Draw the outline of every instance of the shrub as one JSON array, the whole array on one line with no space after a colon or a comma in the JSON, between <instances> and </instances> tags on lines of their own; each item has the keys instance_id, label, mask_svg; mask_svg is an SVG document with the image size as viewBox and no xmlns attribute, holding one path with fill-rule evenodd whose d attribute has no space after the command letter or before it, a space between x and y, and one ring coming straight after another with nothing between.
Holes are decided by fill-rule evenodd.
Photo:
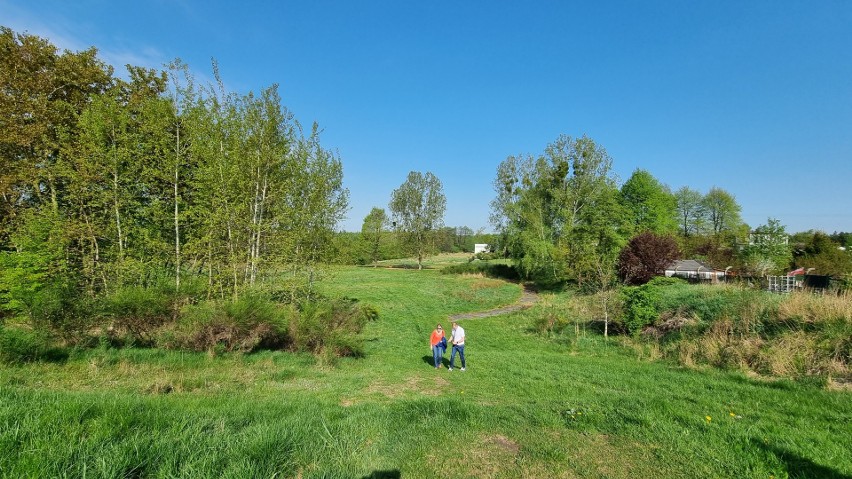
<instances>
[{"instance_id":1,"label":"shrub","mask_svg":"<svg viewBox=\"0 0 852 479\"><path fill-rule=\"evenodd\" d=\"M100 300L102 314L111 320L111 330L120 336L124 336L128 342L140 345L152 345L157 329L174 320L176 313L178 299L173 289L166 287L152 287L130 286L121 288Z\"/></svg>"},{"instance_id":2,"label":"shrub","mask_svg":"<svg viewBox=\"0 0 852 479\"><path fill-rule=\"evenodd\" d=\"M646 283L655 287L663 287L670 286L687 285L689 284L685 279L673 276L672 277L660 276L656 276Z\"/></svg>"},{"instance_id":3,"label":"shrub","mask_svg":"<svg viewBox=\"0 0 852 479\"><path fill-rule=\"evenodd\" d=\"M91 324L92 318L90 311L92 307L92 300L81 296L74 287L66 283L57 281L48 285L34 293L29 300L29 314L33 327L42 332L57 335L66 341L74 343L79 341Z\"/></svg>"},{"instance_id":4,"label":"shrub","mask_svg":"<svg viewBox=\"0 0 852 479\"><path fill-rule=\"evenodd\" d=\"M659 317L659 294L656 288L650 285L642 285L644 286L625 288L623 291L623 298L624 304L622 320L621 321L624 328L630 334L637 335L644 327L652 325Z\"/></svg>"},{"instance_id":5,"label":"shrub","mask_svg":"<svg viewBox=\"0 0 852 479\"><path fill-rule=\"evenodd\" d=\"M293 348L299 351L307 351L317 354L325 354L333 356L359 356L363 354L363 342L358 336L367 321L374 320L378 317L378 312L372 307L359 306L354 300L343 299L338 301L310 302L304 303L290 325L290 335L293 341Z\"/></svg>"},{"instance_id":6,"label":"shrub","mask_svg":"<svg viewBox=\"0 0 852 479\"><path fill-rule=\"evenodd\" d=\"M266 296L255 293L245 295L233 301L208 301L195 305L186 305L181 309L178 321L174 326L160 330L157 339L157 344L164 348L214 352L225 351L251 352L260 349L283 349L289 342L287 334L289 319L293 314L292 308L277 304Z\"/></svg>"},{"instance_id":7,"label":"shrub","mask_svg":"<svg viewBox=\"0 0 852 479\"><path fill-rule=\"evenodd\" d=\"M720 285L690 285L673 283L666 286L667 280L656 279L638 288L628 288L625 293L625 320L631 332L644 327L657 311L660 319L646 337L660 339L664 355L672 357L687 365L702 363L722 368L749 370L768 375L799 378L819 376L850 378L850 364L852 360L852 295L819 295L800 293L781 296L758 290Z\"/></svg>"},{"instance_id":8,"label":"shrub","mask_svg":"<svg viewBox=\"0 0 852 479\"><path fill-rule=\"evenodd\" d=\"M62 359L64 355L61 350L51 347L48 337L43 332L14 327L0 328L0 362L8 364L18 364L43 360L53 360Z\"/></svg>"}]
</instances>

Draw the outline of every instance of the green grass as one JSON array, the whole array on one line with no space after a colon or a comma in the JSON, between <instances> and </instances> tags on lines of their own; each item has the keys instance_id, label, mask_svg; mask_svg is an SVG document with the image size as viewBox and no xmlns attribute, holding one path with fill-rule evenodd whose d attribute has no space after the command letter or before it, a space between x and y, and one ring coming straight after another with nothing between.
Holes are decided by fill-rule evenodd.
<instances>
[{"instance_id":1,"label":"green grass","mask_svg":"<svg viewBox=\"0 0 852 479\"><path fill-rule=\"evenodd\" d=\"M533 334L530 313L466 321L468 372L433 370L427 342L430 330L450 314L488 309L517 300L521 287L485 278L441 275L435 270L340 268L324 292L355 297L380 309L380 319L366 327L366 358L345 358L330 366L309 355L274 352L217 355L137 349L99 349L73 353L66 363L41 363L0 367L0 476L5 477L589 477L852 477L852 395L787 381L768 382L716 370L692 370L638 359L635 354L595 335L546 339Z\"/></svg>"}]
</instances>

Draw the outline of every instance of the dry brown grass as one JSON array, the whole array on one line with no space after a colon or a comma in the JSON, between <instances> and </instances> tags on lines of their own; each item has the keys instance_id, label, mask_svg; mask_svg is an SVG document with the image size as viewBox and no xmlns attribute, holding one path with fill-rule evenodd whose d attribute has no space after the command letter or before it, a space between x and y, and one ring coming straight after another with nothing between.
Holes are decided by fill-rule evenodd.
<instances>
[{"instance_id":1,"label":"dry brown grass","mask_svg":"<svg viewBox=\"0 0 852 479\"><path fill-rule=\"evenodd\" d=\"M820 295L803 292L788 295L779 305L778 316L781 321L795 321L807 323L818 323L826 321L844 321L852 324L852 293L847 292L839 295Z\"/></svg>"}]
</instances>

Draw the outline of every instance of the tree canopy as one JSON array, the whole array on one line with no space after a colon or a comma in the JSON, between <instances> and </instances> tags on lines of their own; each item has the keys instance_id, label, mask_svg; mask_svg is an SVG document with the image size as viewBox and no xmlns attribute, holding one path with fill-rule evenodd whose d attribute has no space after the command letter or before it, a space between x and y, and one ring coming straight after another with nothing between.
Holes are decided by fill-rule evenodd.
<instances>
[{"instance_id":1,"label":"tree canopy","mask_svg":"<svg viewBox=\"0 0 852 479\"><path fill-rule=\"evenodd\" d=\"M168 275L179 290L183 275L203 279L208 295L235 296L265 275L285 270L290 273L283 287L293 294L311 282L314 266L323 256L348 205L348 192L343 186L341 160L322 145L316 123L306 133L283 104L275 84L256 93L239 94L226 92L214 63L215 85L197 86L185 64L175 60L166 72L129 66L127 78L119 78L99 59L94 48L80 52L59 51L47 41L28 34L17 34L5 27L0 32L0 248L4 268L0 280L0 294L19 311L43 291L57 288L91 296L129 285L146 285Z\"/></svg>"},{"instance_id":2,"label":"tree canopy","mask_svg":"<svg viewBox=\"0 0 852 479\"><path fill-rule=\"evenodd\" d=\"M418 269L422 269L422 260L432 249L434 239L433 234L443 226L443 218L446 208L446 200L440 180L430 172L422 173L413 171L408 174L406 181L397 189L392 192L390 204L390 208L396 229L401 233L403 241L416 255L418 260Z\"/></svg>"}]
</instances>

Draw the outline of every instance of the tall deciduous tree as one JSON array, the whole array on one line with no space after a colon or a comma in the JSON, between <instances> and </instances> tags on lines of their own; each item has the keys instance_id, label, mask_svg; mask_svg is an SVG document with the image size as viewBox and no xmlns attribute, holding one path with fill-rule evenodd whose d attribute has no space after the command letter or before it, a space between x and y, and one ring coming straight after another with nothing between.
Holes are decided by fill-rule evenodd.
<instances>
[{"instance_id":1,"label":"tall deciduous tree","mask_svg":"<svg viewBox=\"0 0 852 479\"><path fill-rule=\"evenodd\" d=\"M706 222L706 210L703 201L703 196L700 192L685 186L677 190L674 194L677 215L680 233L685 237L700 233L704 229Z\"/></svg>"},{"instance_id":2,"label":"tall deciduous tree","mask_svg":"<svg viewBox=\"0 0 852 479\"><path fill-rule=\"evenodd\" d=\"M536 159L532 157L509 157L499 165L494 185L497 196L492 202L492 222L504 235L507 248L525 276L541 280L558 281L572 278L580 282L589 281L597 277L596 268L602 261L593 261L596 255L601 255L603 263L611 263L624 241L624 213L617 197L618 193L611 172L611 159L605 150L588 137L576 139L563 135L545 149L544 154Z\"/></svg>"},{"instance_id":3,"label":"tall deciduous tree","mask_svg":"<svg viewBox=\"0 0 852 479\"><path fill-rule=\"evenodd\" d=\"M418 264L418 269L422 269L422 259L430 252L433 233L443 225L443 217L446 207L446 200L440 180L430 172L423 174L419 172L413 171L408 174L406 181L397 189L392 192L390 207L394 221L404 241L417 256Z\"/></svg>"},{"instance_id":4,"label":"tall deciduous tree","mask_svg":"<svg viewBox=\"0 0 852 479\"><path fill-rule=\"evenodd\" d=\"M769 273L786 271L791 265L792 259L792 249L789 243L789 238L783 225L777 219L769 218L767 224L758 226L749 236L749 242L740 252L741 260L746 270L763 277Z\"/></svg>"},{"instance_id":5,"label":"tall deciduous tree","mask_svg":"<svg viewBox=\"0 0 852 479\"><path fill-rule=\"evenodd\" d=\"M65 147L76 135L78 117L93 96L105 91L112 83L112 69L97 58L97 51L93 48L78 52L65 51L61 53L47 40L28 34L19 34L6 27L0 27L0 242L7 241L15 219L26 209L44 206L53 210L54 214L60 214L66 180L62 175Z\"/></svg>"},{"instance_id":6,"label":"tall deciduous tree","mask_svg":"<svg viewBox=\"0 0 852 479\"><path fill-rule=\"evenodd\" d=\"M733 232L737 230L742 223L740 215L741 207L736 201L735 197L731 194L723 189L714 186L705 196L702 202L706 212L708 220L712 229L712 233L717 235L726 232Z\"/></svg>"},{"instance_id":7,"label":"tall deciduous tree","mask_svg":"<svg viewBox=\"0 0 852 479\"><path fill-rule=\"evenodd\" d=\"M364 219L361 231L362 238L367 246L369 256L375 267L380 256L381 241L383 237L389 222L387 214L383 208L374 207Z\"/></svg>"},{"instance_id":8,"label":"tall deciduous tree","mask_svg":"<svg viewBox=\"0 0 852 479\"><path fill-rule=\"evenodd\" d=\"M645 170L637 169L621 188L621 198L627 212L629 220L632 224L635 232L649 231L660 234L666 234L674 232L677 228L677 214L675 198L670 191L668 187L659 182L655 177Z\"/></svg>"},{"instance_id":9,"label":"tall deciduous tree","mask_svg":"<svg viewBox=\"0 0 852 479\"><path fill-rule=\"evenodd\" d=\"M655 276L663 274L666 267L679 257L680 251L674 238L666 235L658 235L651 232L644 232L632 238L619 255L618 266L619 275L625 283L637 285L646 283Z\"/></svg>"},{"instance_id":10,"label":"tall deciduous tree","mask_svg":"<svg viewBox=\"0 0 852 479\"><path fill-rule=\"evenodd\" d=\"M841 250L838 244L831 240L830 236L820 231L815 231L795 253L794 260L795 266L809 269L813 268L812 274L832 276L836 279L845 279L848 285L852 280L852 251L846 250Z\"/></svg>"}]
</instances>

